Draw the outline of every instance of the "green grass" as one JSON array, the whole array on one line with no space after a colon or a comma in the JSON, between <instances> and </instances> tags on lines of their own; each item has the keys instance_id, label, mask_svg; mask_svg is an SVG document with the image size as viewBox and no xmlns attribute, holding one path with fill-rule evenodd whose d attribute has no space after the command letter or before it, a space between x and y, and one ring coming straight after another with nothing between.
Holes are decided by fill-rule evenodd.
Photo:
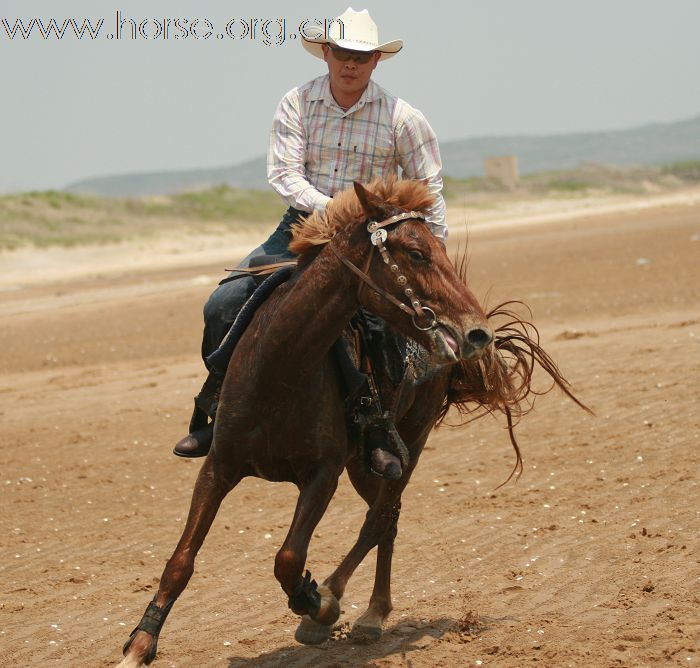
<instances>
[{"instance_id":1,"label":"green grass","mask_svg":"<svg viewBox=\"0 0 700 668\"><path fill-rule=\"evenodd\" d=\"M483 177L473 177L465 179L456 179L446 176L443 179L443 195L446 200L453 200L458 198L462 198L466 195L490 193L506 193L510 190L498 181Z\"/></svg>"},{"instance_id":2,"label":"green grass","mask_svg":"<svg viewBox=\"0 0 700 668\"><path fill-rule=\"evenodd\" d=\"M46 247L112 243L117 241L167 235L174 233L219 233L223 231L244 230L266 224L272 229L279 221L286 207L275 193L240 190L224 186L218 186L208 190L155 198L110 198L90 197L57 191L29 192L0 197L0 249L11 250L24 246Z\"/></svg>"},{"instance_id":3,"label":"green grass","mask_svg":"<svg viewBox=\"0 0 700 668\"><path fill-rule=\"evenodd\" d=\"M570 179L553 179L547 183L547 188L552 191L573 192L581 192L590 189L591 185L590 184L580 180Z\"/></svg>"},{"instance_id":4,"label":"green grass","mask_svg":"<svg viewBox=\"0 0 700 668\"><path fill-rule=\"evenodd\" d=\"M286 207L274 192L241 190L221 185L206 190L183 193L166 197L122 198L93 197L59 191L31 192L0 196L0 250L11 250L25 246L45 247L102 244L174 234L219 234L223 231L246 231L264 226L271 231L280 219ZM483 209L493 208L506 201L522 200L546 197L575 198L593 194L629 194L667 191L700 183L700 160L691 160L659 167L634 167L618 168L599 165L583 165L579 169L524 175L515 188L510 189L496 181L481 177L462 179L444 178L444 193L447 203L464 204Z\"/></svg>"},{"instance_id":5,"label":"green grass","mask_svg":"<svg viewBox=\"0 0 700 668\"><path fill-rule=\"evenodd\" d=\"M688 160L667 165L662 168L663 173L672 175L689 182L700 182L700 160Z\"/></svg>"},{"instance_id":6,"label":"green grass","mask_svg":"<svg viewBox=\"0 0 700 668\"><path fill-rule=\"evenodd\" d=\"M209 190L198 192L183 193L172 197L172 214L210 221L214 220L218 221L231 219L246 220L254 222L260 222L276 218L280 218L285 208L277 195L272 192L250 191L234 189L224 186L218 186Z\"/></svg>"},{"instance_id":7,"label":"green grass","mask_svg":"<svg viewBox=\"0 0 700 668\"><path fill-rule=\"evenodd\" d=\"M562 198L581 197L590 194L642 194L650 192L667 191L700 183L700 160L691 160L660 167L616 167L586 163L577 169L523 175L516 187L510 188L486 178L474 178L458 180L445 177L445 199L463 203L481 204L497 200L534 197L549 197Z\"/></svg>"}]
</instances>

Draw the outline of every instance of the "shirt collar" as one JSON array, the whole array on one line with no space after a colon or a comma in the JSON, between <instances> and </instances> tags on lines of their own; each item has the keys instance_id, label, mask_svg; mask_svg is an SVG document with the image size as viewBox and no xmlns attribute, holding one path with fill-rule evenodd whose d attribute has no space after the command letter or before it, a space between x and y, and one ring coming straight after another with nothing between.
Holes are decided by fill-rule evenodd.
<instances>
[{"instance_id":1,"label":"shirt collar","mask_svg":"<svg viewBox=\"0 0 700 668\"><path fill-rule=\"evenodd\" d=\"M309 93L309 100L322 100L326 106L334 105L338 106L332 95L330 87L330 79L328 74L313 80ZM367 87L358 101L351 109L357 108L361 103L364 104L378 99L381 96L382 88L371 79L370 80Z\"/></svg>"}]
</instances>

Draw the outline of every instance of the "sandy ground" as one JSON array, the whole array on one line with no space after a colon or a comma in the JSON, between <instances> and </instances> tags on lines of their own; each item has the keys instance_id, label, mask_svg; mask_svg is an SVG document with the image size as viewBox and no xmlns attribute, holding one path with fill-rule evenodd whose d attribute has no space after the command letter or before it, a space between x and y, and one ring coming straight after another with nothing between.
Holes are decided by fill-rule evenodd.
<instances>
[{"instance_id":1,"label":"sandy ground","mask_svg":"<svg viewBox=\"0 0 700 668\"><path fill-rule=\"evenodd\" d=\"M513 456L502 424L490 418L459 429L443 428L434 433L405 496L394 562L394 608L382 640L371 646L354 645L345 632L369 601L373 571L373 552L350 582L335 638L319 648L299 647L292 638L296 623L272 574L273 558L292 517L295 488L247 479L227 499L200 554L196 574L173 610L160 640L158 666L526 666L694 666L700 664L700 235L700 203L694 199L655 206L591 212L536 224L474 225L469 234L471 287L490 305L509 297L530 303L545 346L597 416L589 417L556 392L542 397L518 429L526 470L518 483L495 489L509 473ZM0 665L111 666L119 660L121 646L152 596L160 573L181 532L198 463L178 460L169 451L186 426L192 399L203 377L198 354L202 305L227 263L216 249L196 261L120 264L112 271L41 276L41 256L22 287L7 278L0 299L0 411L2 423L2 513L0 517ZM309 567L319 580L329 573L352 544L365 512L344 478L310 548Z\"/></svg>"}]
</instances>

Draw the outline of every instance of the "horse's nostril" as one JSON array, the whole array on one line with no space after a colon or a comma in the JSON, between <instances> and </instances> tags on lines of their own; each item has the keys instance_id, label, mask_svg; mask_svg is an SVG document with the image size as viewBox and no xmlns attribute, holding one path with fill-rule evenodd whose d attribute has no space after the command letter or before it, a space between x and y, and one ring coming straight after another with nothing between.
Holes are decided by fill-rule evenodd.
<instances>
[{"instance_id":1,"label":"horse's nostril","mask_svg":"<svg viewBox=\"0 0 700 668\"><path fill-rule=\"evenodd\" d=\"M485 348L492 340L493 336L490 330L482 328L472 328L467 334L466 339L469 344L475 348Z\"/></svg>"}]
</instances>

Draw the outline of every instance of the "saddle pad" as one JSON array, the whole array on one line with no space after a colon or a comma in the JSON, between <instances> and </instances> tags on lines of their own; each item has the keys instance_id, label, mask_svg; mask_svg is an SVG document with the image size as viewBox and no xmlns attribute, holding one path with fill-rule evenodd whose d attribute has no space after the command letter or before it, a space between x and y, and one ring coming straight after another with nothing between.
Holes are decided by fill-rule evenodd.
<instances>
[{"instance_id":1,"label":"saddle pad","mask_svg":"<svg viewBox=\"0 0 700 668\"><path fill-rule=\"evenodd\" d=\"M206 358L205 362L208 370L222 377L224 376L235 347L257 310L277 287L288 280L294 270L295 266L285 266L266 278L256 289L252 295L243 306L227 334L217 349Z\"/></svg>"}]
</instances>

